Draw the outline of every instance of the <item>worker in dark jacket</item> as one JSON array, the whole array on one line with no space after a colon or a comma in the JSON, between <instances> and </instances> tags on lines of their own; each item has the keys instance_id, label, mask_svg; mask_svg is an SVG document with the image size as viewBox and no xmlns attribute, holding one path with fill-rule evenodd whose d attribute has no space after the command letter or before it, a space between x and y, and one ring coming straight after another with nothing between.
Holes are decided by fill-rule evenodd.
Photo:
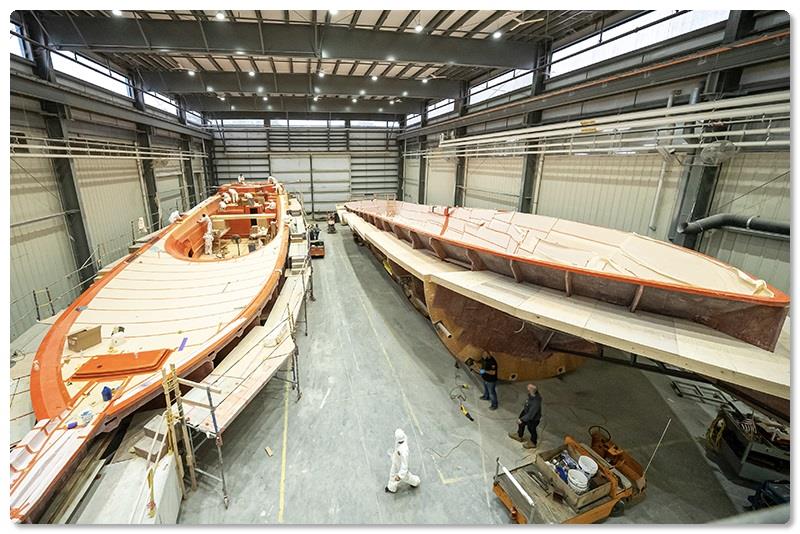
<instances>
[{"instance_id":1,"label":"worker in dark jacket","mask_svg":"<svg viewBox=\"0 0 800 534\"><path fill-rule=\"evenodd\" d=\"M497 374L497 370L498 368L496 360L488 353L483 356L479 373L483 379L484 393L481 400L491 400L490 410L496 410L498 406L498 399L496 390Z\"/></svg>"},{"instance_id":2,"label":"worker in dark jacket","mask_svg":"<svg viewBox=\"0 0 800 534\"><path fill-rule=\"evenodd\" d=\"M516 433L512 432L508 434L510 438L523 443L523 446L528 449L536 448L538 439L537 428L541 418L542 406L542 399L535 384L528 384L527 388L528 392L528 397L518 419L518 429ZM529 431L531 439L528 443L524 439L524 432L526 427Z\"/></svg>"}]
</instances>

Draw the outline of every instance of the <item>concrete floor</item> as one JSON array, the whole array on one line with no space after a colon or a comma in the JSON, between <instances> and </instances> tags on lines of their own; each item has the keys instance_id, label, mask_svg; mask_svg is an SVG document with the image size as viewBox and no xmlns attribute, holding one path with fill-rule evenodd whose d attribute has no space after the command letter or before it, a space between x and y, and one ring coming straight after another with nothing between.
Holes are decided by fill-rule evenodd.
<instances>
[{"instance_id":1,"label":"concrete floor","mask_svg":"<svg viewBox=\"0 0 800 534\"><path fill-rule=\"evenodd\" d=\"M467 390L468 406L476 421L465 419L449 391L459 383L479 384L454 366L454 361L434 333L428 320L415 311L367 248L355 245L348 227L340 227L337 235L324 234L327 257L314 262L315 301L308 306L309 335L299 337L302 398L298 403L287 383L273 379L224 435L224 453L231 506L226 511L217 485L207 480L183 503L179 523L228 523L363 524L371 523L508 524L511 518L490 489L497 456L505 465L515 466L527 460L527 451L505 434L512 429L524 398L525 383L499 385L500 409L491 413L476 387ZM676 397L669 387L669 378L590 360L581 369L562 378L539 381L544 403L540 449L558 446L566 433L588 442L587 427L599 423L610 430L615 440L646 464L669 418L673 421L648 472L648 498L609 523L701 523L740 512L751 489L731 481L706 456L702 443L704 430L713 418L716 408ZM390 465L387 452L393 445L393 431L401 426L410 437L411 469L423 479L419 489L402 489L395 495L383 493ZM214 448L206 444L199 461L210 469L216 465Z\"/></svg>"}]
</instances>

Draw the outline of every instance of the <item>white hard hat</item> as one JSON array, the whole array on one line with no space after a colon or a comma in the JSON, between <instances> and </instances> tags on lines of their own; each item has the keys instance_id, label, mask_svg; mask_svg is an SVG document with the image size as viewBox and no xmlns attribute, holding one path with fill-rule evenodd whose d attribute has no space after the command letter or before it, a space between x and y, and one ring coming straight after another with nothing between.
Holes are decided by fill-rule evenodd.
<instances>
[{"instance_id":1,"label":"white hard hat","mask_svg":"<svg viewBox=\"0 0 800 534\"><path fill-rule=\"evenodd\" d=\"M397 443L401 443L405 441L407 437L403 430L398 428L395 432L395 438Z\"/></svg>"}]
</instances>

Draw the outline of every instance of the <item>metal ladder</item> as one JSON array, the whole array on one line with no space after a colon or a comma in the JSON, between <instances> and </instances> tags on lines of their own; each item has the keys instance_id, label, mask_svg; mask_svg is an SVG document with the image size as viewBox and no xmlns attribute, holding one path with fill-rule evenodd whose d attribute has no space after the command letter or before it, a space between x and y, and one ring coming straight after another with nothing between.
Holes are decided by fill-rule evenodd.
<instances>
[{"instance_id":1,"label":"metal ladder","mask_svg":"<svg viewBox=\"0 0 800 534\"><path fill-rule=\"evenodd\" d=\"M177 375L175 365L171 363L169 371L162 367L162 381L166 402L165 416L169 447L175 456L179 482L183 499L187 496L184 482L185 470L179 453L178 438L175 427L178 423L185 450L185 461L189 474L192 490L196 490L196 462L186 422L180 388L180 379ZM177 409L177 415L173 408Z\"/></svg>"}]
</instances>

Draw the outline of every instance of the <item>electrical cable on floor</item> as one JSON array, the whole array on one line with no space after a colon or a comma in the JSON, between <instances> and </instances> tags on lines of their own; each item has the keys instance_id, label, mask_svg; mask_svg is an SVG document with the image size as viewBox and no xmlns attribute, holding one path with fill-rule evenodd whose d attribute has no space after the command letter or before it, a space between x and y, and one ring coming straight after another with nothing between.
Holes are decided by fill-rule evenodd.
<instances>
[{"instance_id":1,"label":"electrical cable on floor","mask_svg":"<svg viewBox=\"0 0 800 534\"><path fill-rule=\"evenodd\" d=\"M461 440L458 444L451 448L444 454L441 453L434 449L430 447L423 449L424 451L428 451L436 454L439 458L444 459L448 457L457 449L466 442L470 442L476 445L482 453L488 457L491 457L483 449L478 442L470 438L466 438Z\"/></svg>"}]
</instances>

